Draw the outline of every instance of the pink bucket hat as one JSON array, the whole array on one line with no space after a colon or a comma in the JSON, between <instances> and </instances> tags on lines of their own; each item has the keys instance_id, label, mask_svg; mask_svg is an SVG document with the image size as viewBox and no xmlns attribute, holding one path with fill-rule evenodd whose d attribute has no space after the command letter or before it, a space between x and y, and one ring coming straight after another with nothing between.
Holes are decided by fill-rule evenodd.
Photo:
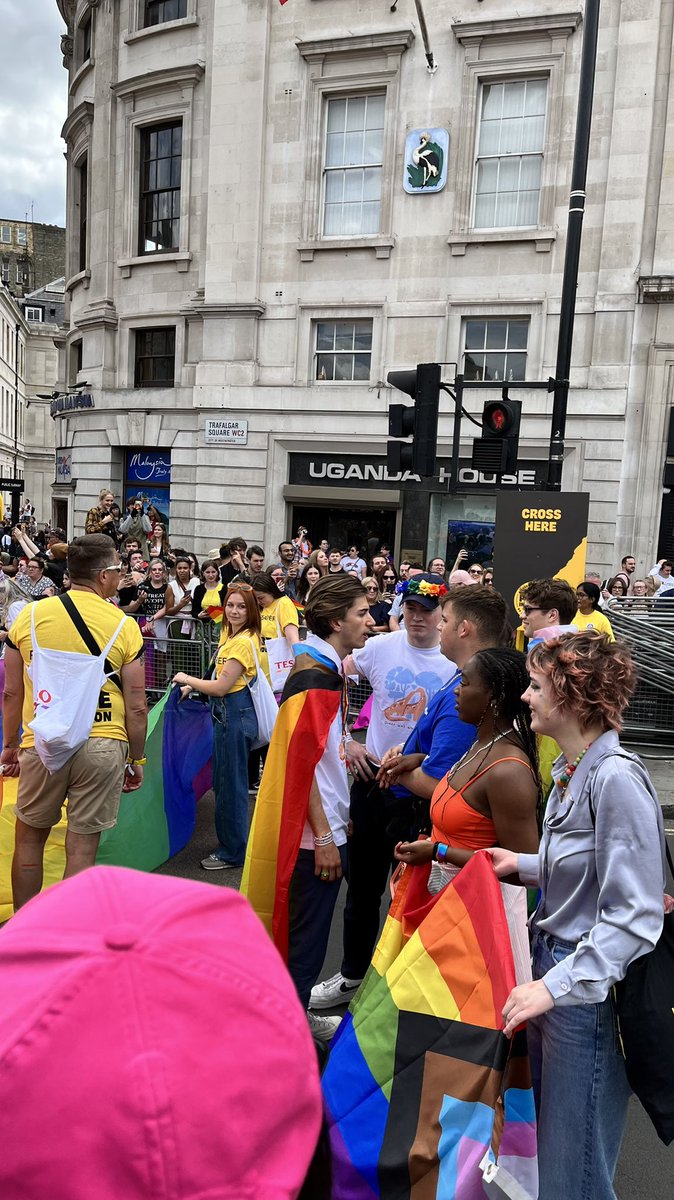
<instances>
[{"instance_id":1,"label":"pink bucket hat","mask_svg":"<svg viewBox=\"0 0 674 1200\"><path fill-rule=\"evenodd\" d=\"M316 1054L303 1011L282 960L246 900L231 889L101 865L54 886L23 907L0 934L0 1104L6 1126L0 1156L0 1196L32 1200L293 1200L300 1190L315 1149L323 1116Z\"/></svg>"}]
</instances>

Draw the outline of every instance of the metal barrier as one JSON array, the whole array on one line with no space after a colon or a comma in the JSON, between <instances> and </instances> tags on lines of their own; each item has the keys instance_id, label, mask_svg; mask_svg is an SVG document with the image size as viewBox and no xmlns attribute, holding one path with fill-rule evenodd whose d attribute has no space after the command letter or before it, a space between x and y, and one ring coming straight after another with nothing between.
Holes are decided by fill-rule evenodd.
<instances>
[{"instance_id":1,"label":"metal barrier","mask_svg":"<svg viewBox=\"0 0 674 1200\"><path fill-rule=\"evenodd\" d=\"M674 746L674 600L656 597L647 598L635 597L613 598L606 610L617 638L629 646L637 671L638 679L637 686L625 716L624 731L627 740L646 745Z\"/></svg>"},{"instance_id":2,"label":"metal barrier","mask_svg":"<svg viewBox=\"0 0 674 1200\"><path fill-rule=\"evenodd\" d=\"M220 628L210 622L206 624L199 622L195 624L194 639L186 637L163 637L143 635L144 647L145 685L148 701L152 705L162 696L169 682L177 672L183 672L198 678L204 678L219 644Z\"/></svg>"}]
</instances>

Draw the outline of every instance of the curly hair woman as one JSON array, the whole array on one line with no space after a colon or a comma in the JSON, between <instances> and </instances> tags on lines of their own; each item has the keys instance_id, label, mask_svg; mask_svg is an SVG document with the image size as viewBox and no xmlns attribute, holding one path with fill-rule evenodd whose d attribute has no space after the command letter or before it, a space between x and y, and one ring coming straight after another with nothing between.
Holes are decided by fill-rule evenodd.
<instances>
[{"instance_id":1,"label":"curly hair woman","mask_svg":"<svg viewBox=\"0 0 674 1200\"><path fill-rule=\"evenodd\" d=\"M538 1121L538 1157L541 1197L550 1200L615 1200L613 1181L625 1125L630 1090L619 1046L610 992L633 960L653 949L663 925L664 839L660 806L646 770L637 757L621 749L618 733L636 678L628 649L598 632L590 631L538 643L528 656L531 681L523 697L531 710L531 729L556 739L562 752L553 765L554 785L549 797L538 855L501 848L490 851L498 877L518 875L522 883L541 887L539 903L532 920L534 981L514 988L503 1009L506 1035L526 1020Z\"/></svg>"}]
</instances>

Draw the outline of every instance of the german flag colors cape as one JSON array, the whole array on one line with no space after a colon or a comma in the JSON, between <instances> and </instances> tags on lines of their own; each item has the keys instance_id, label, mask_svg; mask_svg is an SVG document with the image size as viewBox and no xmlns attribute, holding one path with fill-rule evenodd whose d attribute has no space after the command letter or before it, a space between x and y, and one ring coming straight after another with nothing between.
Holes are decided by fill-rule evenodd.
<instances>
[{"instance_id":1,"label":"german flag colors cape","mask_svg":"<svg viewBox=\"0 0 674 1200\"><path fill-rule=\"evenodd\" d=\"M323 1083L333 1154L333 1200L480 1200L489 1195L534 1200L538 1195L535 1118L524 1029L510 1042L502 1032L501 1009L516 979L500 888L487 854L480 852L437 896L429 897L427 883L430 867L405 868L368 973L335 1037Z\"/></svg>"},{"instance_id":2,"label":"german flag colors cape","mask_svg":"<svg viewBox=\"0 0 674 1200\"><path fill-rule=\"evenodd\" d=\"M289 888L307 817L310 790L316 766L324 751L330 727L342 706L344 682L340 672L318 663L309 653L300 652L285 686L264 769L249 837L241 888L272 937L275 944L286 962L288 952Z\"/></svg>"}]
</instances>

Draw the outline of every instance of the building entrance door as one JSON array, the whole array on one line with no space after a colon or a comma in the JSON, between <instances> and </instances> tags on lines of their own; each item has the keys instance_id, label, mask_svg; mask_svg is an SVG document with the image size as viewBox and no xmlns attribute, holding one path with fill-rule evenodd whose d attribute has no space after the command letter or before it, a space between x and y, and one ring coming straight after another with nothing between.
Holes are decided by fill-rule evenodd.
<instances>
[{"instance_id":1,"label":"building entrance door","mask_svg":"<svg viewBox=\"0 0 674 1200\"><path fill-rule=\"evenodd\" d=\"M336 546L346 551L350 545L356 544L361 555L367 562L382 543L394 548L397 509L327 507L302 503L293 505L291 536L295 535L300 524L307 528L309 540L316 549L323 538L327 538L330 546Z\"/></svg>"}]
</instances>

